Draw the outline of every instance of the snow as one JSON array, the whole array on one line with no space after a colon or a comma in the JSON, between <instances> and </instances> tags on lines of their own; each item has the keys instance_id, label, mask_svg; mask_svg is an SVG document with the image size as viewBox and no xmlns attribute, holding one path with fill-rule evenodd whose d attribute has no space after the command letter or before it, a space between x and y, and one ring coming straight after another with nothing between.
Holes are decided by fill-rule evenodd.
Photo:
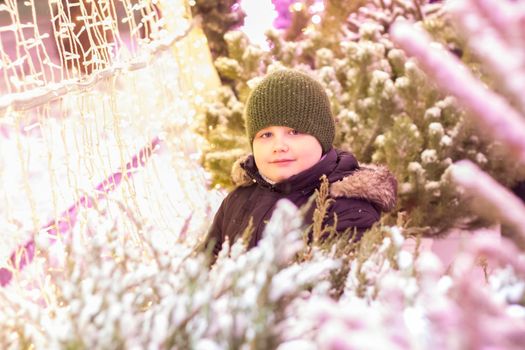
<instances>
[{"instance_id":1,"label":"snow","mask_svg":"<svg viewBox=\"0 0 525 350\"><path fill-rule=\"evenodd\" d=\"M435 163L438 159L437 155L437 151L433 149L425 149L421 154L421 159L423 163L424 164Z\"/></svg>"}]
</instances>

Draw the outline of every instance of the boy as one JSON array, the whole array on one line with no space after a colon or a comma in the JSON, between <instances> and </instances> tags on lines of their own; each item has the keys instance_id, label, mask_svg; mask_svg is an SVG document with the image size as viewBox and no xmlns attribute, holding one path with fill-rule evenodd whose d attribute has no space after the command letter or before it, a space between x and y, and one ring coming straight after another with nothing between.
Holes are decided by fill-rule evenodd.
<instances>
[{"instance_id":1,"label":"boy","mask_svg":"<svg viewBox=\"0 0 525 350\"><path fill-rule=\"evenodd\" d=\"M233 166L232 177L236 187L224 200L216 214L205 244L214 244L214 255L218 254L227 235L232 243L240 237L252 218L254 232L248 245L249 249L257 244L278 200L285 197L299 207L303 205L320 185L321 176L326 175L330 184L330 197L334 199L324 223L330 225L334 223L334 214L337 214L337 231L341 232L348 228L355 228L358 233L357 239L380 218L380 211L390 211L395 205L397 183L392 174L384 168L378 167L360 168L353 154L333 149L332 144L335 134L335 126L326 92L320 83L307 75L293 70L280 70L266 76L255 88L248 98L245 113L247 134L254 154L237 161ZM312 223L313 207L304 219L307 225Z\"/></svg>"}]
</instances>

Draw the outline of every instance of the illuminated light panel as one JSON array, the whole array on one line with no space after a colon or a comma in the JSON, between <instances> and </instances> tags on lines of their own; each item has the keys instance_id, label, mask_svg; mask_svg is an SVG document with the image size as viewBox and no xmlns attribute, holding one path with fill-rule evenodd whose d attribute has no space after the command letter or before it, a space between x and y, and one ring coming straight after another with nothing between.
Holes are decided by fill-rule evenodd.
<instances>
[{"instance_id":1,"label":"illuminated light panel","mask_svg":"<svg viewBox=\"0 0 525 350\"><path fill-rule=\"evenodd\" d=\"M266 38L265 33L267 30L273 27L273 23L277 16L277 12L271 0L241 0L241 7L246 15L244 25L241 29L248 37L253 44L260 45L263 49L268 50L269 48Z\"/></svg>"}]
</instances>

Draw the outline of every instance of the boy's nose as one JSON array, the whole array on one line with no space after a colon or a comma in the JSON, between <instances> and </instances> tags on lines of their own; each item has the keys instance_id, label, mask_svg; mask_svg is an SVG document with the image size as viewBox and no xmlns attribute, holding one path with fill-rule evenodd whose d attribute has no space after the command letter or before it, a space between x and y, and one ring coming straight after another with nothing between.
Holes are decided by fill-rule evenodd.
<instances>
[{"instance_id":1,"label":"boy's nose","mask_svg":"<svg viewBox=\"0 0 525 350\"><path fill-rule=\"evenodd\" d=\"M274 152L283 152L288 151L289 148L287 144L283 139L277 138L274 143L273 148Z\"/></svg>"}]
</instances>

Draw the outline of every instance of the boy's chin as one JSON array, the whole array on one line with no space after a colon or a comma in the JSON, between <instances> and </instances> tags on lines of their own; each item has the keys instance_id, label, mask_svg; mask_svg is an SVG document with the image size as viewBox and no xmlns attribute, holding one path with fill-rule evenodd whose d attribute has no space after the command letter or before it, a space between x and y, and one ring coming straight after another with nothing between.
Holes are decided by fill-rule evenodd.
<instances>
[{"instance_id":1,"label":"boy's chin","mask_svg":"<svg viewBox=\"0 0 525 350\"><path fill-rule=\"evenodd\" d=\"M293 175L282 174L284 175L278 175L270 177L268 177L270 180L276 183L278 183L286 180L290 178Z\"/></svg>"}]
</instances>

